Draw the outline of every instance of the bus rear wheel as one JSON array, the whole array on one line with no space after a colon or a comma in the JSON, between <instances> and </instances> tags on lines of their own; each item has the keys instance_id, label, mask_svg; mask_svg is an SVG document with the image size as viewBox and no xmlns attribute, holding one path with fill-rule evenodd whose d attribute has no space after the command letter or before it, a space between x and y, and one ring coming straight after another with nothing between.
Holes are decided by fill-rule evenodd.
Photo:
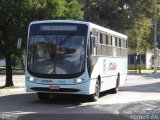
<instances>
[{"instance_id":1,"label":"bus rear wheel","mask_svg":"<svg viewBox=\"0 0 160 120\"><path fill-rule=\"evenodd\" d=\"M48 100L50 95L47 93L37 93L39 99L42 100Z\"/></svg>"},{"instance_id":2,"label":"bus rear wheel","mask_svg":"<svg viewBox=\"0 0 160 120\"><path fill-rule=\"evenodd\" d=\"M98 79L96 80L95 89L95 93L91 95L91 101L97 101L100 96L100 83Z\"/></svg>"},{"instance_id":3,"label":"bus rear wheel","mask_svg":"<svg viewBox=\"0 0 160 120\"><path fill-rule=\"evenodd\" d=\"M115 94L118 93L119 89L120 76L119 74L118 74L116 82L116 87L111 91Z\"/></svg>"}]
</instances>

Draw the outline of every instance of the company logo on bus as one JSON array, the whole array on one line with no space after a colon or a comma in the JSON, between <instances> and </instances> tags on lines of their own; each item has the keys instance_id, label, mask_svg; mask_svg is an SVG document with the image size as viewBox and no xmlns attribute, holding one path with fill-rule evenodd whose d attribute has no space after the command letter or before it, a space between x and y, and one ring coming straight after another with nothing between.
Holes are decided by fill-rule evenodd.
<instances>
[{"instance_id":1,"label":"company logo on bus","mask_svg":"<svg viewBox=\"0 0 160 120\"><path fill-rule=\"evenodd\" d=\"M116 63L110 63L109 66L108 71L116 70L117 68L117 67Z\"/></svg>"},{"instance_id":2,"label":"company logo on bus","mask_svg":"<svg viewBox=\"0 0 160 120\"><path fill-rule=\"evenodd\" d=\"M43 82L46 83L44 82L49 83L53 81L51 80L43 80L40 82Z\"/></svg>"},{"instance_id":3,"label":"company logo on bus","mask_svg":"<svg viewBox=\"0 0 160 120\"><path fill-rule=\"evenodd\" d=\"M41 80L42 83L46 83L59 84L66 84L66 81L64 80Z\"/></svg>"}]
</instances>

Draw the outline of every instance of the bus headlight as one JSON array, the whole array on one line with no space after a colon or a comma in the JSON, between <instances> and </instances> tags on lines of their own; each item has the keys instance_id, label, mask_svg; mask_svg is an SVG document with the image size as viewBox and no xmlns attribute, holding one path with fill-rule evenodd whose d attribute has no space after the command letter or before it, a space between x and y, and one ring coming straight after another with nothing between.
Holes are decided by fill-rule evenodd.
<instances>
[{"instance_id":1,"label":"bus headlight","mask_svg":"<svg viewBox=\"0 0 160 120\"><path fill-rule=\"evenodd\" d=\"M35 82L35 79L32 77L27 77L27 80L31 82Z\"/></svg>"},{"instance_id":2,"label":"bus headlight","mask_svg":"<svg viewBox=\"0 0 160 120\"><path fill-rule=\"evenodd\" d=\"M73 83L78 84L83 82L85 80L83 79L78 78L80 79L75 79L74 78Z\"/></svg>"}]
</instances>

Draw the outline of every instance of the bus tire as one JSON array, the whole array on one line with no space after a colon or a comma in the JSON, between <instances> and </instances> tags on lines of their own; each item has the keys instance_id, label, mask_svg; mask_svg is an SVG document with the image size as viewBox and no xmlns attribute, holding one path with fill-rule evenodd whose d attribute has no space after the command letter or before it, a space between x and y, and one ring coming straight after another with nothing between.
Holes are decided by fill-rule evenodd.
<instances>
[{"instance_id":1,"label":"bus tire","mask_svg":"<svg viewBox=\"0 0 160 120\"><path fill-rule=\"evenodd\" d=\"M51 96L47 93L42 93L38 92L37 94L39 99L42 100L49 100L49 96Z\"/></svg>"},{"instance_id":2,"label":"bus tire","mask_svg":"<svg viewBox=\"0 0 160 120\"><path fill-rule=\"evenodd\" d=\"M116 82L116 87L111 91L115 94L118 93L119 89L120 76L119 74L118 74Z\"/></svg>"},{"instance_id":3,"label":"bus tire","mask_svg":"<svg viewBox=\"0 0 160 120\"><path fill-rule=\"evenodd\" d=\"M95 86L95 93L91 95L91 101L97 101L100 96L100 82L97 78Z\"/></svg>"}]
</instances>

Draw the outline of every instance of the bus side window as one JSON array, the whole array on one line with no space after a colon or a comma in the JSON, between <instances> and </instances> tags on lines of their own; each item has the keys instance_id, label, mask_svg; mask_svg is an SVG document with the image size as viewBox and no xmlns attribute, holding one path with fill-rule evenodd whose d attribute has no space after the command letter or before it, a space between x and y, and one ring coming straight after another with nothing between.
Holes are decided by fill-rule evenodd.
<instances>
[{"instance_id":1,"label":"bus side window","mask_svg":"<svg viewBox=\"0 0 160 120\"><path fill-rule=\"evenodd\" d=\"M104 34L100 33L100 44L103 44L103 35Z\"/></svg>"},{"instance_id":2,"label":"bus side window","mask_svg":"<svg viewBox=\"0 0 160 120\"><path fill-rule=\"evenodd\" d=\"M93 47L93 42L91 37L90 39L90 52L92 55Z\"/></svg>"},{"instance_id":3,"label":"bus side window","mask_svg":"<svg viewBox=\"0 0 160 120\"><path fill-rule=\"evenodd\" d=\"M90 49L89 49L91 56L94 52L94 48L93 43L94 45L93 40L91 35L93 34L91 32L90 36L90 40L89 41L90 47L89 45Z\"/></svg>"},{"instance_id":4,"label":"bus side window","mask_svg":"<svg viewBox=\"0 0 160 120\"><path fill-rule=\"evenodd\" d=\"M116 37L115 38L115 44L116 48L118 45L118 41Z\"/></svg>"},{"instance_id":5,"label":"bus side window","mask_svg":"<svg viewBox=\"0 0 160 120\"><path fill-rule=\"evenodd\" d=\"M92 45L91 40L90 38L89 43L87 46L87 66L89 77L91 76L91 69L90 71L91 67L91 59L92 49Z\"/></svg>"},{"instance_id":6,"label":"bus side window","mask_svg":"<svg viewBox=\"0 0 160 120\"><path fill-rule=\"evenodd\" d=\"M119 39L119 47L123 46L121 45L122 43L122 39Z\"/></svg>"},{"instance_id":7,"label":"bus side window","mask_svg":"<svg viewBox=\"0 0 160 120\"><path fill-rule=\"evenodd\" d=\"M113 43L113 38L114 37L110 36L111 40L110 38L111 42L110 44L112 47Z\"/></svg>"},{"instance_id":8,"label":"bus side window","mask_svg":"<svg viewBox=\"0 0 160 120\"><path fill-rule=\"evenodd\" d=\"M106 33L106 45L108 45L108 35Z\"/></svg>"},{"instance_id":9,"label":"bus side window","mask_svg":"<svg viewBox=\"0 0 160 120\"><path fill-rule=\"evenodd\" d=\"M126 41L126 48L128 48L128 41Z\"/></svg>"}]
</instances>

